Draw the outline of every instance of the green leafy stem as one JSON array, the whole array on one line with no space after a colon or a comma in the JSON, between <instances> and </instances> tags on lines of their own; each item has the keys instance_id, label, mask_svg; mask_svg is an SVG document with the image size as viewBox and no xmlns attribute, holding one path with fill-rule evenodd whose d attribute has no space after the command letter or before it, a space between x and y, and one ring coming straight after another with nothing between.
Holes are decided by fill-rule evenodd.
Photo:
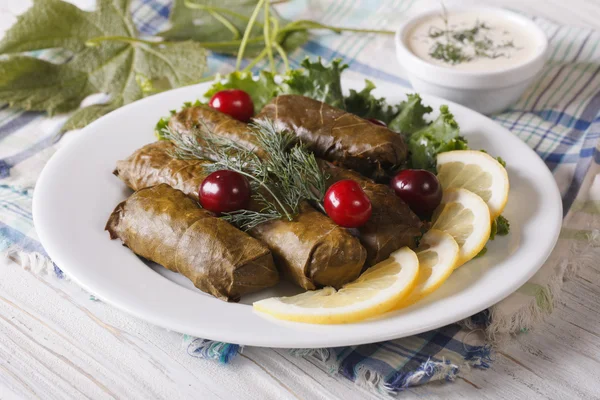
<instances>
[{"instance_id":1,"label":"green leafy stem","mask_svg":"<svg viewBox=\"0 0 600 400\"><path fill-rule=\"evenodd\" d=\"M247 16L224 8L195 3L189 0L185 0L184 4L189 8L202 10L208 12L232 33L232 40L197 43L207 49L216 49L225 46L239 46L236 62L236 70L239 70L248 44L264 43L265 46L254 59L253 58L243 70L248 71L267 56L271 70L275 72L275 52L279 55L285 65L285 70L289 72L289 62L286 50L280 45L287 35L294 32L313 30L328 30L338 34L344 32L390 34L394 34L394 31L371 29L366 29L339 27L324 24L310 20L299 20L291 22L280 28L278 20L271 16L270 8L273 3L265 0L259 0L251 15ZM97 46L104 41L115 41L153 46L162 45L169 45L174 42L146 40L132 37L120 36L100 36L86 41L86 46ZM250 37L261 9L264 13L263 36ZM223 15L229 16L247 21L246 29L243 34Z\"/></svg>"}]
</instances>

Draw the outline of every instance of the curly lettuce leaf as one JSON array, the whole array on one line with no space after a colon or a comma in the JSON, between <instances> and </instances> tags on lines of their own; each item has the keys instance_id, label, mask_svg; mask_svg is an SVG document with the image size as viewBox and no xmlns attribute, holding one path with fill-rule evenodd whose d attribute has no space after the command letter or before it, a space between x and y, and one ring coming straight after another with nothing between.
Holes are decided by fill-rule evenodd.
<instances>
[{"instance_id":1,"label":"curly lettuce leaf","mask_svg":"<svg viewBox=\"0 0 600 400\"><path fill-rule=\"evenodd\" d=\"M402 102L398 107L399 111L395 117L389 122L388 127L392 130L407 135L414 133L427 126L429 124L425 119L425 115L433 111L432 107L423 105L420 94L407 94L407 100Z\"/></svg>"},{"instance_id":2,"label":"curly lettuce leaf","mask_svg":"<svg viewBox=\"0 0 600 400\"><path fill-rule=\"evenodd\" d=\"M271 72L263 71L259 74L258 79L255 80L251 72L241 72L237 71L223 76L218 75L215 82L208 91L204 94L204 98L208 101L214 94L220 91L228 89L239 89L244 91L250 95L254 104L255 113L260 111L271 99L277 95L279 88L274 79L274 75Z\"/></svg>"},{"instance_id":3,"label":"curly lettuce leaf","mask_svg":"<svg viewBox=\"0 0 600 400\"><path fill-rule=\"evenodd\" d=\"M506 168L506 162L502 157L498 156L497 158L496 156L496 160L505 168Z\"/></svg>"},{"instance_id":4,"label":"curly lettuce leaf","mask_svg":"<svg viewBox=\"0 0 600 400\"><path fill-rule=\"evenodd\" d=\"M505 169L506 167L506 161L501 157L499 156L495 158ZM485 152L483 153L489 154L486 150L482 149L481 148L480 152Z\"/></svg>"},{"instance_id":5,"label":"curly lettuce leaf","mask_svg":"<svg viewBox=\"0 0 600 400\"><path fill-rule=\"evenodd\" d=\"M504 216L500 215L494 220L493 225L495 225L495 227L493 231L495 235L504 236L508 234L510 230L510 224L509 222ZM491 239L493 239L492 236Z\"/></svg>"},{"instance_id":6,"label":"curly lettuce leaf","mask_svg":"<svg viewBox=\"0 0 600 400\"><path fill-rule=\"evenodd\" d=\"M460 128L445 104L440 107L440 115L433 122L408 136L408 147L411 154L410 163L411 167L417 169L425 169L434 172L436 171L436 157L438 153L455 150L463 150L468 149L467 140L460 136Z\"/></svg>"},{"instance_id":7,"label":"curly lettuce leaf","mask_svg":"<svg viewBox=\"0 0 600 400\"><path fill-rule=\"evenodd\" d=\"M315 62L311 62L309 58L305 58L301 64L303 68L292 70L283 78L283 82L280 88L280 94L294 94L306 96L338 108L345 109L344 100L341 84L341 73L349 66L346 64L341 64L341 59L335 59L328 65L323 65L320 56Z\"/></svg>"},{"instance_id":8,"label":"curly lettuce leaf","mask_svg":"<svg viewBox=\"0 0 600 400\"><path fill-rule=\"evenodd\" d=\"M387 124L392 120L397 113L397 108L387 105L385 98L377 98L370 93L375 89L374 83L369 80L365 79L365 86L360 92L353 89L350 90L350 93L344 100L346 111L354 114L366 119L372 118L382 121Z\"/></svg>"},{"instance_id":9,"label":"curly lettuce leaf","mask_svg":"<svg viewBox=\"0 0 600 400\"><path fill-rule=\"evenodd\" d=\"M504 236L508 234L510 229L510 224L508 220L504 217L500 215L492 222L490 235L489 240L494 240L496 236ZM487 253L487 245L474 257L479 258Z\"/></svg>"}]
</instances>

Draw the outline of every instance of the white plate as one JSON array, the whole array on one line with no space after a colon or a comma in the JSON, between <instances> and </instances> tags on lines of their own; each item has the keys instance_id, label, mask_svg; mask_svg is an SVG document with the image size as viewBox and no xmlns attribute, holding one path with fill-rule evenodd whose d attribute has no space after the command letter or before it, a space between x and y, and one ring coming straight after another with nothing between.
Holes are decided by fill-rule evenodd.
<instances>
[{"instance_id":1,"label":"white plate","mask_svg":"<svg viewBox=\"0 0 600 400\"><path fill-rule=\"evenodd\" d=\"M121 108L88 126L54 155L41 174L34 193L33 212L36 229L43 245L51 257L70 277L99 298L136 316L166 328L204 338L253 346L310 348L343 346L381 341L415 334L452 323L479 312L506 297L529 279L540 267L549 255L558 237L562 216L561 198L552 175L538 156L515 136L486 117L457 104L449 104L472 148L482 148L506 160L511 184L509 202L504 213L511 223L511 233L490 243L486 255L458 269L437 292L409 308L387 314L379 318L349 325L323 326L278 321L264 317L252 311L251 300L291 291L285 283L274 289L244 298L240 304L225 303L195 289L189 280L157 266L150 268L117 240L111 241L103 226L116 205L131 193L112 173L116 161L124 158L140 147L154 140L153 129L157 120L186 101L194 100L204 93L208 83L171 91L150 97ZM377 95L385 96L391 104L403 100L407 89L386 82L377 82ZM425 103L437 108L449 102L423 95ZM344 80L345 89L363 87L362 81Z\"/></svg>"}]
</instances>

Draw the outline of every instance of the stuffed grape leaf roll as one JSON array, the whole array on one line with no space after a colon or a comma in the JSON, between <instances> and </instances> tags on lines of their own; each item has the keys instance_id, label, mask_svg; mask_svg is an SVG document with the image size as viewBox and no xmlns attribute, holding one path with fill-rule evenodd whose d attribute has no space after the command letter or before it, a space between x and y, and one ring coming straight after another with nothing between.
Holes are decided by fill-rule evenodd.
<instances>
[{"instance_id":1,"label":"stuffed grape leaf roll","mask_svg":"<svg viewBox=\"0 0 600 400\"><path fill-rule=\"evenodd\" d=\"M371 201L372 205L372 215L369 221L358 230L358 236L367 253L366 265L371 266L385 259L394 251L404 246L415 247L415 237L420 235L421 221L400 198L386 185L378 184L356 172L332 164L323 160L319 160L320 167L329 177L327 183L330 185L340 180L347 179L353 179L359 183ZM255 137L250 134L247 125L213 109L201 106L188 109L176 115L170 122L171 128L184 132L189 131L196 124L200 123L216 135L229 138L247 147L248 150L260 149Z\"/></svg>"},{"instance_id":2,"label":"stuffed grape leaf roll","mask_svg":"<svg viewBox=\"0 0 600 400\"><path fill-rule=\"evenodd\" d=\"M238 301L242 295L260 290L275 285L278 281L278 273L275 267L271 253L267 246L202 208L193 200L180 191L172 188L165 183L137 191L115 208L106 225L112 239L118 238L135 253L189 278L197 288L220 299L228 301Z\"/></svg>"},{"instance_id":3,"label":"stuffed grape leaf roll","mask_svg":"<svg viewBox=\"0 0 600 400\"><path fill-rule=\"evenodd\" d=\"M306 203L302 205L300 214L292 221L282 219L265 222L248 231L250 235L266 244L273 254L276 264L283 276L305 289L310 290L325 286L342 287L345 283L355 280L361 272L366 256L366 251L359 241L344 229L336 225L327 217ZM208 174L203 168L204 161L176 159L172 155L174 147L169 141L160 141L144 146L126 159L118 162L114 173L130 187L135 190L164 183L180 190L192 198L197 199L199 186ZM250 208L259 211L263 206L251 202Z\"/></svg>"},{"instance_id":4,"label":"stuffed grape leaf roll","mask_svg":"<svg viewBox=\"0 0 600 400\"><path fill-rule=\"evenodd\" d=\"M282 95L274 98L254 119L267 118L273 120L277 125L292 130L303 143L319 157L350 169L355 170L366 176L378 178L385 176L385 171L403 163L407 156L407 148L401 135L392 131L385 127L374 124L353 114L307 97L296 95Z\"/></svg>"},{"instance_id":5,"label":"stuffed grape leaf roll","mask_svg":"<svg viewBox=\"0 0 600 400\"><path fill-rule=\"evenodd\" d=\"M324 160L320 160L319 165L327 177L329 185L341 180L350 179L357 182L370 200L372 205L372 215L368 222L359 228L359 239L367 251L367 266L373 265L388 258L391 253L404 246L415 248L415 238L420 236L421 221L410 209L387 185L379 184L353 171L336 166Z\"/></svg>"}]
</instances>

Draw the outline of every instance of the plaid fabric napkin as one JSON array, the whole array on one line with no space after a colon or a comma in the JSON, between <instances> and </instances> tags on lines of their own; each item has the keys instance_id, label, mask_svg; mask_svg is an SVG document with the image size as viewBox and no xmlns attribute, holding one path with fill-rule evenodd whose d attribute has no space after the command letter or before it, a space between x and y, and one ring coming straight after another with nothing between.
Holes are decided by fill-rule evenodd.
<instances>
[{"instance_id":1,"label":"plaid fabric napkin","mask_svg":"<svg viewBox=\"0 0 600 400\"><path fill-rule=\"evenodd\" d=\"M469 367L487 368L491 363L490 352L493 345L512 335L531 329L550 313L559 295L563 279L577 268L584 268L600 256L600 153L597 147L600 130L600 33L590 30L558 25L547 20L535 19L550 39L550 60L537 81L508 112L495 116L495 120L516 134L539 154L553 173L562 194L565 213L564 225L557 247L547 262L533 278L505 300L465 321L411 337L376 344L330 349L299 349L292 351L299 356L315 358L329 367L331 371L376 391L392 393L406 387L436 380L451 380ZM25 267L43 272L48 270L62 280L62 272L47 258L34 230L31 211L32 191L39 173L56 148L69 139L68 135L56 145L52 140L66 117L48 118L42 113L11 110L4 106L0 111L0 250ZM327 60L340 56L350 65L349 74L377 78L396 84L409 85L399 74L390 38L374 35L324 34L315 37L291 57L291 67L296 67L305 56L320 56ZM317 2L294 1L279 6L284 16L295 19L310 18L353 27L393 27L408 13L415 10L414 0L381 0L364 2L324 0ZM166 27L171 3L167 0L136 0L132 8L135 22L142 33L151 34ZM184 335L188 355L228 362L240 350L237 345L209 341ZM231 71L234 59L213 54L208 61L212 72ZM39 55L55 59L61 55L44 52Z\"/></svg>"}]
</instances>

